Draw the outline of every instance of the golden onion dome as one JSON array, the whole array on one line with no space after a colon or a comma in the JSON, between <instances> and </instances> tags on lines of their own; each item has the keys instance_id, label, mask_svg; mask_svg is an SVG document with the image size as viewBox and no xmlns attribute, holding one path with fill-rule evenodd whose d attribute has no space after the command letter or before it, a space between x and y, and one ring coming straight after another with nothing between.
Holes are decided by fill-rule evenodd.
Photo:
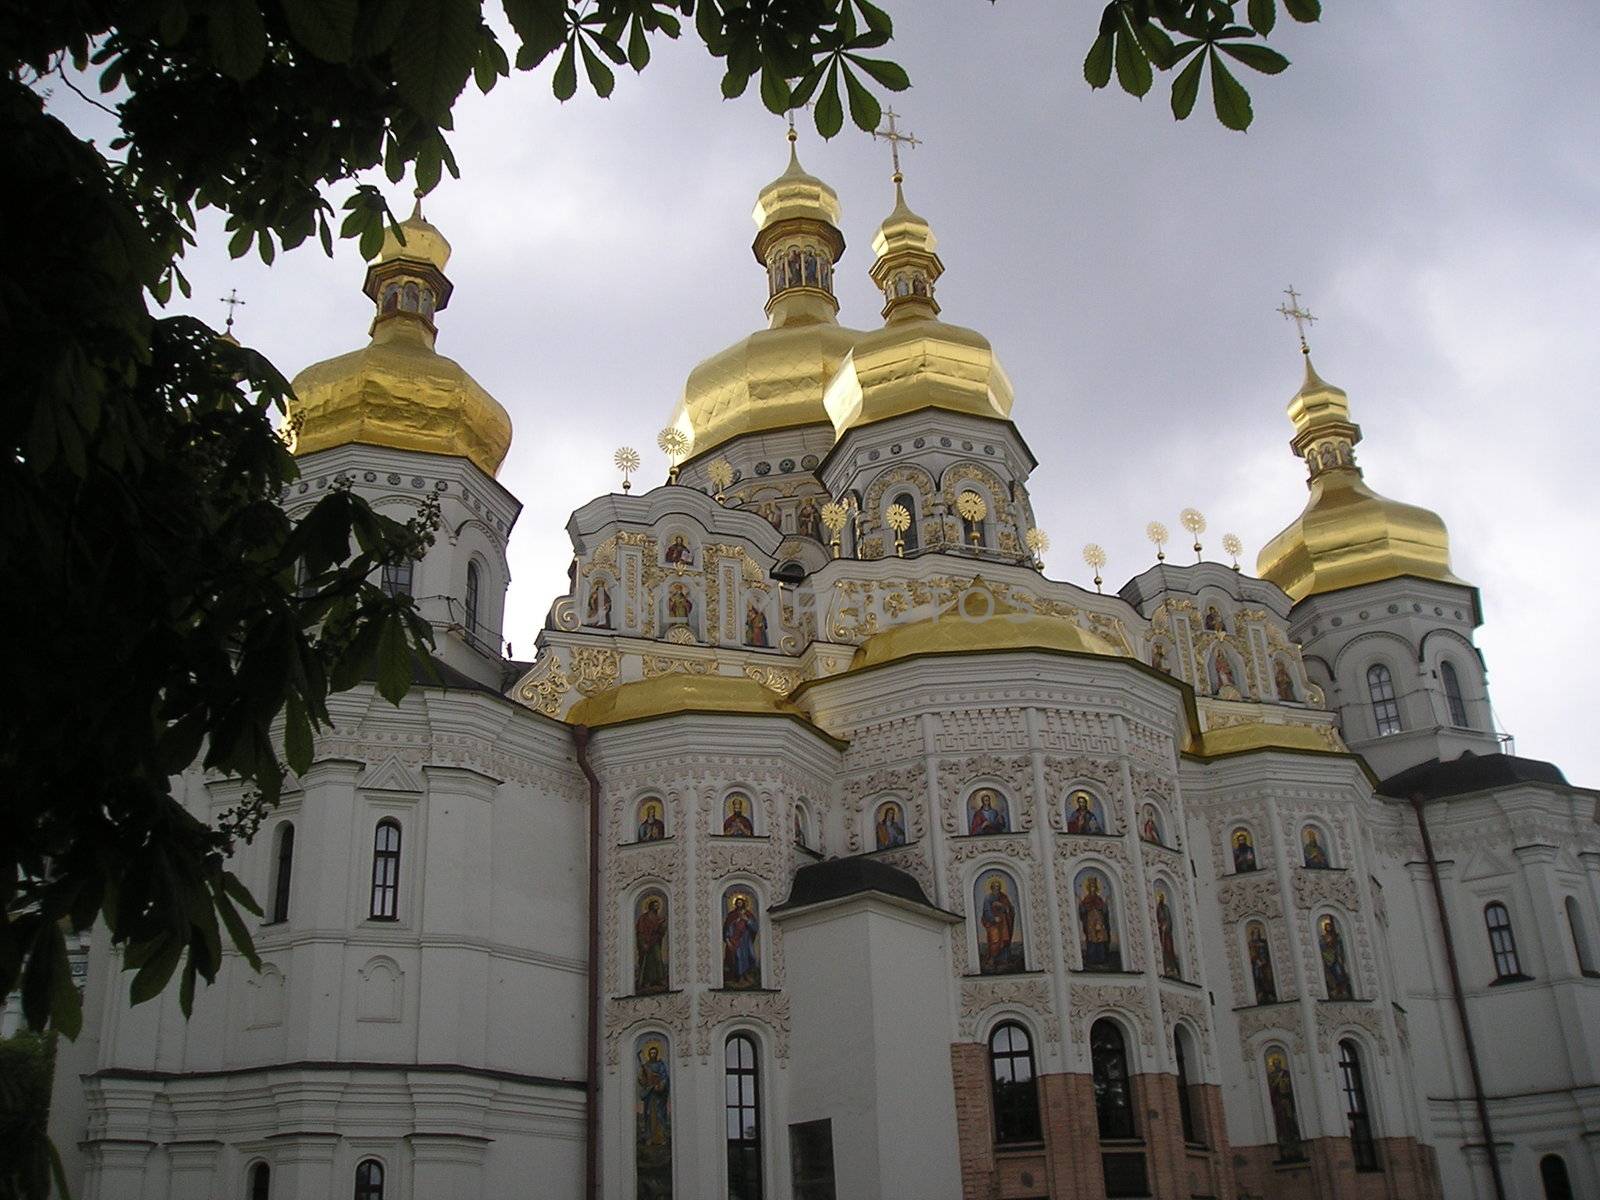
<instances>
[{"instance_id":1,"label":"golden onion dome","mask_svg":"<svg viewBox=\"0 0 1600 1200\"><path fill-rule=\"evenodd\" d=\"M1448 535L1443 520L1430 510L1381 497L1366 485L1352 452L1362 433L1350 419L1347 393L1321 379L1306 355L1304 383L1287 407L1297 431L1290 445L1309 464L1309 498L1299 517L1264 546L1258 558L1258 573L1298 602L1307 596L1407 576L1461 584L1450 570Z\"/></svg>"},{"instance_id":2,"label":"golden onion dome","mask_svg":"<svg viewBox=\"0 0 1600 1200\"><path fill-rule=\"evenodd\" d=\"M943 269L930 225L907 206L898 174L895 205L874 238L875 259L870 275L884 295L885 327L861 337L828 385L825 403L837 439L850 429L929 407L1008 421L1014 401L1012 386L989 341L978 332L939 320L934 290Z\"/></svg>"},{"instance_id":3,"label":"golden onion dome","mask_svg":"<svg viewBox=\"0 0 1600 1200\"><path fill-rule=\"evenodd\" d=\"M455 361L436 353L434 314L447 305L452 289L442 270L451 253L444 235L422 218L420 205L401 226L405 243L388 230L378 257L368 269L363 289L377 306L367 347L307 367L293 379L295 397L288 405L297 456L352 443L463 457L493 477L505 458L512 438L511 420L503 407Z\"/></svg>"},{"instance_id":4,"label":"golden onion dome","mask_svg":"<svg viewBox=\"0 0 1600 1200\"><path fill-rule=\"evenodd\" d=\"M845 249L839 228L840 210L835 190L800 167L791 136L789 169L761 190L752 216L759 228L751 249L768 274L768 326L699 363L690 373L672 423L691 440L690 453L696 457L738 436L828 421L822 392L861 333L837 324L838 303L833 293L833 269Z\"/></svg>"}]
</instances>

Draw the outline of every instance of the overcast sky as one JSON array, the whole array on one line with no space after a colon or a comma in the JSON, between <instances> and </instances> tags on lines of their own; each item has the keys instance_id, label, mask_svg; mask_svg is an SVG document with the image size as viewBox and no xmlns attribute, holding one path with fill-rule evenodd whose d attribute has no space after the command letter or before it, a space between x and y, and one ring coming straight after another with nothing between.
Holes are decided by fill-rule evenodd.
<instances>
[{"instance_id":1,"label":"overcast sky","mask_svg":"<svg viewBox=\"0 0 1600 1200\"><path fill-rule=\"evenodd\" d=\"M915 81L894 104L923 144L906 156L907 197L940 237L943 317L989 335L1016 386L1015 420L1041 463L1030 484L1038 519L1053 541L1048 574L1088 583L1078 550L1092 539L1109 550L1108 591L1154 561L1143 527L1193 504L1209 518L1208 557L1229 529L1244 538L1247 560L1304 505L1304 465L1290 454L1285 404L1301 382L1295 330L1274 311L1291 282L1319 319L1310 336L1319 373L1346 389L1365 436L1357 457L1379 493L1436 509L1449 524L1455 573L1481 587L1486 623L1479 632L1498 718L1521 754L1557 761L1575 783L1600 785L1592 669L1600 643L1587 603L1600 589L1594 554L1592 415L1600 372L1594 291L1600 265L1600 77L1593 65L1600 9L1592 0L1520 4L1328 3L1320 25L1281 23L1271 42L1294 61L1277 79L1247 74L1258 117L1248 135L1222 130L1201 100L1189 122L1171 120L1165 79L1145 100L1087 89L1080 68L1100 6L1039 0L887 0L898 30L889 52ZM506 635L524 657L566 575L566 514L618 480L609 457L624 442L644 452L649 483L665 473L654 444L694 363L764 324L765 277L749 252L755 193L785 166L784 126L754 98L722 102L716 65L692 41L658 45L656 61L608 100L553 101L546 70L463 98L453 144L464 175L427 199L427 214L452 241L453 302L440 319L439 350L461 361L511 412L517 436L499 479L527 505L511 540L513 584ZM364 343L370 313L352 243L328 260L310 243L268 271L253 259L231 264L214 223L185 268L198 287L192 310L219 325L230 286L246 298L237 333L288 372ZM801 161L839 190L848 249L835 277L845 324L874 328L880 303L867 276L872 232L892 204L887 147L849 129L829 144L804 131Z\"/></svg>"}]
</instances>

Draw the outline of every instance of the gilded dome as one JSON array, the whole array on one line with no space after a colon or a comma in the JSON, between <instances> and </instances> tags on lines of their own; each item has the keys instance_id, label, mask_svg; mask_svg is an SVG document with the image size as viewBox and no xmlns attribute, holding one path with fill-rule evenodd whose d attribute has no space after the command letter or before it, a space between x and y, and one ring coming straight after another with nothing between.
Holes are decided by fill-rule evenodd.
<instances>
[{"instance_id":1,"label":"gilded dome","mask_svg":"<svg viewBox=\"0 0 1600 1200\"><path fill-rule=\"evenodd\" d=\"M511 420L503 407L456 362L435 352L434 313L447 305L452 289L443 272L451 247L441 233L421 217L420 206L403 225L405 245L389 230L378 257L368 269L364 289L377 306L368 346L307 367L293 379L295 397L289 404L290 420L297 425L294 450L299 455L352 443L463 457L493 477L504 460L512 438Z\"/></svg>"},{"instance_id":2,"label":"gilded dome","mask_svg":"<svg viewBox=\"0 0 1600 1200\"><path fill-rule=\"evenodd\" d=\"M1448 535L1442 518L1427 509L1391 500L1370 490L1354 460L1353 447L1360 439L1360 428L1350 421L1347 393L1319 378L1307 355L1305 382L1287 406L1297 431L1292 443L1295 453L1307 460L1310 476L1305 511L1263 548L1258 558L1258 573L1297 601L1312 595L1408 575L1461 584L1450 570Z\"/></svg>"},{"instance_id":3,"label":"gilded dome","mask_svg":"<svg viewBox=\"0 0 1600 1200\"><path fill-rule=\"evenodd\" d=\"M805 715L795 704L749 678L718 675L695 675L671 673L652 678L627 682L579 701L566 715L566 722L595 728L654 718L694 713L726 713L759 716L781 716L806 720Z\"/></svg>"},{"instance_id":4,"label":"gilded dome","mask_svg":"<svg viewBox=\"0 0 1600 1200\"><path fill-rule=\"evenodd\" d=\"M836 228L841 218L841 210L836 192L830 185L804 170L798 159L795 143L791 137L789 164L785 171L760 190L752 216L758 228L765 228L777 222L792 219L804 219L822 222Z\"/></svg>"}]
</instances>

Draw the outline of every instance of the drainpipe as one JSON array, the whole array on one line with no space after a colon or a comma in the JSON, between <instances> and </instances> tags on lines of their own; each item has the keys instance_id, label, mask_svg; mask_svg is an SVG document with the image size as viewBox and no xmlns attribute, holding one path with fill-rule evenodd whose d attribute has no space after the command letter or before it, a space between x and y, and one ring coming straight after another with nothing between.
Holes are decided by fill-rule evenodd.
<instances>
[{"instance_id":1,"label":"drainpipe","mask_svg":"<svg viewBox=\"0 0 1600 1200\"><path fill-rule=\"evenodd\" d=\"M600 1200L599 1151L600 1147L599 1100L600 1051L599 1038L600 976L599 972L601 883L599 860L601 830L600 785L587 755L591 732L587 726L573 725L571 729L578 764L588 783L589 801L588 897L587 932L587 993L585 1115L585 1197L589 1200Z\"/></svg>"},{"instance_id":2,"label":"drainpipe","mask_svg":"<svg viewBox=\"0 0 1600 1200\"><path fill-rule=\"evenodd\" d=\"M1420 794L1412 795L1411 802L1420 833L1441 928L1453 999L1461 1029L1482 1137L1486 1148L1496 1200L1507 1200L1507 1193L1498 1160L1481 1072L1460 975L1451 927L1446 909L1436 858L1424 812L1424 803Z\"/></svg>"}]
</instances>

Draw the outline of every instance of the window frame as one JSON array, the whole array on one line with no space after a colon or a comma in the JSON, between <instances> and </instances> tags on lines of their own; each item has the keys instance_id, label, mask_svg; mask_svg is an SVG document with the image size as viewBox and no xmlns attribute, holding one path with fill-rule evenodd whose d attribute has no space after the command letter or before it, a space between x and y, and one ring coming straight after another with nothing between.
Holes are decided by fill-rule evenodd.
<instances>
[{"instance_id":1,"label":"window frame","mask_svg":"<svg viewBox=\"0 0 1600 1200\"><path fill-rule=\"evenodd\" d=\"M1441 686L1446 698L1447 715L1452 727L1466 729L1472 728L1458 674L1452 661L1444 658L1440 663L1439 671Z\"/></svg>"},{"instance_id":2,"label":"window frame","mask_svg":"<svg viewBox=\"0 0 1600 1200\"><path fill-rule=\"evenodd\" d=\"M250 1163L246 1171L247 1193L250 1200L271 1200L271 1173L270 1164L262 1159L256 1159Z\"/></svg>"},{"instance_id":3,"label":"window frame","mask_svg":"<svg viewBox=\"0 0 1600 1200\"><path fill-rule=\"evenodd\" d=\"M1596 971L1592 958L1586 923L1583 917L1579 900L1571 894L1563 896L1563 907L1567 922L1579 973L1584 976L1593 977L1600 973Z\"/></svg>"},{"instance_id":4,"label":"window frame","mask_svg":"<svg viewBox=\"0 0 1600 1200\"><path fill-rule=\"evenodd\" d=\"M920 550L920 536L919 524L920 498L915 492L903 491L894 496L890 501L889 505L900 504L906 508L910 516L910 522L906 530L900 535L903 542L903 549L907 554ZM904 504L909 499L911 504Z\"/></svg>"},{"instance_id":5,"label":"window frame","mask_svg":"<svg viewBox=\"0 0 1600 1200\"><path fill-rule=\"evenodd\" d=\"M1520 959L1508 906L1503 901L1493 900L1485 904L1483 911L1484 920L1497 982L1527 979L1521 968Z\"/></svg>"},{"instance_id":6,"label":"window frame","mask_svg":"<svg viewBox=\"0 0 1600 1200\"><path fill-rule=\"evenodd\" d=\"M369 896L369 920L397 921L402 859L403 833L399 819L386 815L375 824L373 837L372 872ZM387 830L393 832L393 846L383 845L383 836Z\"/></svg>"},{"instance_id":7,"label":"window frame","mask_svg":"<svg viewBox=\"0 0 1600 1200\"><path fill-rule=\"evenodd\" d=\"M1403 732L1404 728L1394 684L1393 673L1386 663L1376 662L1370 665L1366 672L1367 693L1377 736L1384 737Z\"/></svg>"},{"instance_id":8,"label":"window frame","mask_svg":"<svg viewBox=\"0 0 1600 1200\"><path fill-rule=\"evenodd\" d=\"M268 924L286 923L288 919L292 884L295 829L291 819L279 822L275 832L275 852L273 856L273 877L270 916Z\"/></svg>"},{"instance_id":9,"label":"window frame","mask_svg":"<svg viewBox=\"0 0 1600 1200\"><path fill-rule=\"evenodd\" d=\"M728 1200L760 1200L764 1195L764 1135L762 1107L760 1043L753 1033L736 1029L724 1039L724 1138ZM736 1113L740 1137L730 1136L729 1119ZM737 1062L730 1062L730 1055L736 1046L741 1048ZM749 1064L743 1062L743 1050L748 1050ZM730 1103L730 1083L737 1094ZM755 1135L746 1137L745 1130L752 1127ZM745 1124L745 1115L750 1114L750 1125ZM747 1079L749 1084L747 1101L745 1085Z\"/></svg>"},{"instance_id":10,"label":"window frame","mask_svg":"<svg viewBox=\"0 0 1600 1200\"><path fill-rule=\"evenodd\" d=\"M1044 1139L1038 1091L1038 1074L1031 1033L1020 1021L1009 1018L1000 1021L991 1029L987 1042L993 1143L997 1146L1038 1145ZM1025 1061L1028 1078L1022 1081L1017 1078L1016 1062ZM997 1050L997 1043L1003 1033L1008 1042L1004 1050ZM1001 1079L1000 1064L1005 1063L1008 1078ZM1014 1090L1002 1095L1001 1087Z\"/></svg>"},{"instance_id":11,"label":"window frame","mask_svg":"<svg viewBox=\"0 0 1600 1200\"><path fill-rule=\"evenodd\" d=\"M410 596L414 595L416 559L408 557L396 563L386 563L381 567L380 584L383 591L392 598L402 595Z\"/></svg>"},{"instance_id":12,"label":"window frame","mask_svg":"<svg viewBox=\"0 0 1600 1200\"><path fill-rule=\"evenodd\" d=\"M464 609L465 627L470 641L476 641L478 637L481 595L481 571L477 562L469 559L466 565L466 575L464 599Z\"/></svg>"},{"instance_id":13,"label":"window frame","mask_svg":"<svg viewBox=\"0 0 1600 1200\"><path fill-rule=\"evenodd\" d=\"M1365 1075L1359 1047L1351 1038L1343 1038L1338 1044L1338 1059L1339 1085L1356 1170L1366 1172L1382 1170L1378 1157L1370 1104L1365 1091Z\"/></svg>"},{"instance_id":14,"label":"window frame","mask_svg":"<svg viewBox=\"0 0 1600 1200\"><path fill-rule=\"evenodd\" d=\"M384 1200L386 1184L387 1170L382 1160L368 1155L357 1163L354 1175L354 1200ZM371 1177L375 1170L376 1178Z\"/></svg>"},{"instance_id":15,"label":"window frame","mask_svg":"<svg viewBox=\"0 0 1600 1200\"><path fill-rule=\"evenodd\" d=\"M1202 1119L1203 1107L1195 1104L1193 1090L1197 1086L1189 1079L1187 1056L1184 1049L1184 1042L1193 1040L1183 1026L1175 1025L1173 1032L1173 1046L1181 1130L1185 1144L1199 1146L1207 1145L1204 1124Z\"/></svg>"},{"instance_id":16,"label":"window frame","mask_svg":"<svg viewBox=\"0 0 1600 1200\"><path fill-rule=\"evenodd\" d=\"M1139 1138L1132 1084L1132 1073L1129 1067L1126 1035L1118 1022L1102 1016L1094 1022L1090 1031L1091 1062L1098 1134L1101 1141L1131 1141ZM1101 1031L1108 1031L1115 1036L1115 1047L1111 1046ZM1115 1055L1115 1061L1108 1061L1108 1055ZM1116 1067L1116 1072L1109 1071L1107 1067ZM1120 1080L1112 1076L1120 1072Z\"/></svg>"}]
</instances>

